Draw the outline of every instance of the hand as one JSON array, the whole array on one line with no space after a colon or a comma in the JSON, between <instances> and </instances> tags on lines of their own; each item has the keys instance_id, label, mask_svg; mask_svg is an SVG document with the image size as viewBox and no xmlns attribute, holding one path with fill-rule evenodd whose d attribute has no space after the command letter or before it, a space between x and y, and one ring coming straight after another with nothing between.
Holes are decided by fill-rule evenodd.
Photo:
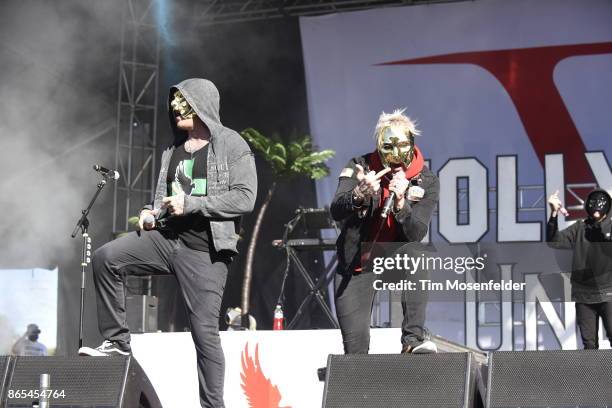
<instances>
[{"instance_id":1,"label":"hand","mask_svg":"<svg viewBox=\"0 0 612 408\"><path fill-rule=\"evenodd\" d=\"M395 172L392 179L389 184L389 190L395 193L397 199L404 198L406 192L409 186L409 181L406 177L404 172L400 166L399 171Z\"/></svg>"},{"instance_id":2,"label":"hand","mask_svg":"<svg viewBox=\"0 0 612 408\"><path fill-rule=\"evenodd\" d=\"M377 173L373 171L371 171L366 174L363 167L358 164L356 165L357 171L356 177L359 182L353 191L354 196L361 202L365 199L370 197L380 190L380 179L392 169L386 168Z\"/></svg>"},{"instance_id":3,"label":"hand","mask_svg":"<svg viewBox=\"0 0 612 408\"><path fill-rule=\"evenodd\" d=\"M408 179L406 178L405 173L401 167L396 169L392 179L389 184L389 190L395 193L395 197L394 208L397 211L401 210L404 206L405 202L405 195L410 183Z\"/></svg>"},{"instance_id":4,"label":"hand","mask_svg":"<svg viewBox=\"0 0 612 408\"><path fill-rule=\"evenodd\" d=\"M557 189L548 199L548 203L551 209L553 218L555 215L556 217L562 206L562 204L560 199L558 195L559 191Z\"/></svg>"},{"instance_id":5,"label":"hand","mask_svg":"<svg viewBox=\"0 0 612 408\"><path fill-rule=\"evenodd\" d=\"M184 214L184 210L185 194L180 192L179 194L172 196L168 197L164 197L162 200L163 204L162 208L167 208L170 214L178 216Z\"/></svg>"},{"instance_id":6,"label":"hand","mask_svg":"<svg viewBox=\"0 0 612 408\"><path fill-rule=\"evenodd\" d=\"M149 223L145 222L146 218L150 216L152 216L154 220L159 211L157 210L151 210L146 209L142 210L139 216L139 221L138 223L140 230L147 230L145 231L151 230L155 228L155 221L152 222L154 223Z\"/></svg>"}]
</instances>

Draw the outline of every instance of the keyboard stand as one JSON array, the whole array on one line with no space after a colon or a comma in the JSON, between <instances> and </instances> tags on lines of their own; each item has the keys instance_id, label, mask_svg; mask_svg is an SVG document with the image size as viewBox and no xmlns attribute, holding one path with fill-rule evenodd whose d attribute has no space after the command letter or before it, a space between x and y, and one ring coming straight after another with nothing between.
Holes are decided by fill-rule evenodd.
<instances>
[{"instance_id":1,"label":"keyboard stand","mask_svg":"<svg viewBox=\"0 0 612 408\"><path fill-rule=\"evenodd\" d=\"M286 224L282 240L275 241L274 246L285 249L287 255L285 269L277 304L283 304L285 283L292 263L307 284L308 294L302 301L293 317L285 328L290 329L294 328L303 316L306 307L314 300L318 304L333 327L338 329L339 325L332 311L320 291L328 286L333 279L337 262L336 254L325 267L324 275L314 281L298 255L298 251L326 251L335 250L335 240L328 240L317 238L289 239L289 235L300 222L310 231L333 228L338 236L338 227L332 218L328 208L299 208L296 212L296 216Z\"/></svg>"},{"instance_id":2,"label":"keyboard stand","mask_svg":"<svg viewBox=\"0 0 612 408\"><path fill-rule=\"evenodd\" d=\"M337 330L339 326L333 313L326 302L320 290L327 287L334 277L335 269L337 262L337 258L335 254L331 260L325 268L323 276L315 282L310 275L298 256L296 250L289 246L286 249L289 256L289 262L292 262L304 279L309 288L309 292L298 308L294 316L288 324L286 329L293 329L300 320L303 314L304 309L314 299L322 309L328 320Z\"/></svg>"}]
</instances>

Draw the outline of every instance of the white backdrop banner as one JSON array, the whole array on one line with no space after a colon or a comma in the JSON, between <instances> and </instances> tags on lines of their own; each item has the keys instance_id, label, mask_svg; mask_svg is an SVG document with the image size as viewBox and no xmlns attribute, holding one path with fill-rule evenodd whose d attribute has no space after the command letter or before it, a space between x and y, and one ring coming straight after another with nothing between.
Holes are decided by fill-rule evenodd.
<instances>
[{"instance_id":1,"label":"white backdrop banner","mask_svg":"<svg viewBox=\"0 0 612 408\"><path fill-rule=\"evenodd\" d=\"M417 121L422 133L417 142L434 171L443 177L441 184L440 216L433 218L432 240L445 238L451 242L472 242L480 239L506 241L539 241L543 236L536 222L546 220L542 198L547 190L581 183L598 184L612 190L612 176L606 157L612 156L612 114L612 2L605 0L540 0L481 0L465 2L389 8L300 19L311 132L318 147L335 149L337 156L331 163L333 175L317 183L319 205L331 203L340 171L350 158L374 150L373 129L380 112L406 106L406 113ZM457 177L470 177L467 214L462 221L455 199ZM498 181L509 188L499 193L510 205L496 206ZM488 213L477 191L488 190ZM565 197L568 204L578 204L569 191ZM532 211L519 211L515 222L516 207L532 207ZM497 226L496 210L502 222ZM513 195L515 185L519 194Z\"/></svg>"},{"instance_id":2,"label":"white backdrop banner","mask_svg":"<svg viewBox=\"0 0 612 408\"><path fill-rule=\"evenodd\" d=\"M597 185L612 191L612 176L609 159L612 153L612 3L608 0L480 0L451 3L388 8L300 19L311 132L317 146L338 152L330 164L332 175L316 183L319 206L331 204L339 173L351 157L374 151L373 129L380 113L404 107L423 133L415 139L440 181L440 203L432 221L429 238L435 242L540 242L544 238L543 227L547 219L546 197L558 188L570 212L570 219L559 218L561 229L583 214L578 198ZM546 304L546 293L537 290L545 307L536 306L465 303L465 308L438 303L429 305L428 323L438 334L485 349L576 348L575 318L572 304ZM525 250L522 260L538 256L537 250Z\"/></svg>"}]
</instances>

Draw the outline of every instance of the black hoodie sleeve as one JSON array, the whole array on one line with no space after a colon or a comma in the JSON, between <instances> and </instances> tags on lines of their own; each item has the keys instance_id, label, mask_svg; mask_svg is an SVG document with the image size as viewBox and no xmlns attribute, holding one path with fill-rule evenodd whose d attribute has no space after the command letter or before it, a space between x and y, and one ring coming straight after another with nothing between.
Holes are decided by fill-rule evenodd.
<instances>
[{"instance_id":1,"label":"black hoodie sleeve","mask_svg":"<svg viewBox=\"0 0 612 408\"><path fill-rule=\"evenodd\" d=\"M367 200L359 206L356 206L354 202L353 203L352 193L357 184L358 184L356 176L357 172L356 164L358 164L357 159L353 157L345 166L341 172L339 179L338 186L330 207L330 211L333 219L336 221L342 221L356 212L369 206L369 201Z\"/></svg>"},{"instance_id":2,"label":"black hoodie sleeve","mask_svg":"<svg viewBox=\"0 0 612 408\"><path fill-rule=\"evenodd\" d=\"M425 191L424 197L420 201L412 202L406 200L403 208L394 214L396 221L402 226L402 230L408 242L420 242L426 236L434 209L439 200L439 191L440 189L439 180L432 172L428 171L427 177L424 177L424 183L423 187Z\"/></svg>"},{"instance_id":3,"label":"black hoodie sleeve","mask_svg":"<svg viewBox=\"0 0 612 408\"><path fill-rule=\"evenodd\" d=\"M560 232L558 229L558 216L551 216L547 224L546 233L546 240L549 246L556 248L570 249L574 247L577 239L577 235L582 221L577 221L569 227Z\"/></svg>"}]
</instances>

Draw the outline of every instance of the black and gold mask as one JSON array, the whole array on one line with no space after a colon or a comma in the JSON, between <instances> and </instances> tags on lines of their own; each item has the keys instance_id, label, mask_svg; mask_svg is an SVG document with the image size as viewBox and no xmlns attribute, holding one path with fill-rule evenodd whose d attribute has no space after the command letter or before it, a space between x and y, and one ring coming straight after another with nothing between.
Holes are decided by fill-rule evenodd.
<instances>
[{"instance_id":1,"label":"black and gold mask","mask_svg":"<svg viewBox=\"0 0 612 408\"><path fill-rule=\"evenodd\" d=\"M195 112L178 89L174 94L170 104L174 112L179 115L183 119L190 119L196 116Z\"/></svg>"}]
</instances>

